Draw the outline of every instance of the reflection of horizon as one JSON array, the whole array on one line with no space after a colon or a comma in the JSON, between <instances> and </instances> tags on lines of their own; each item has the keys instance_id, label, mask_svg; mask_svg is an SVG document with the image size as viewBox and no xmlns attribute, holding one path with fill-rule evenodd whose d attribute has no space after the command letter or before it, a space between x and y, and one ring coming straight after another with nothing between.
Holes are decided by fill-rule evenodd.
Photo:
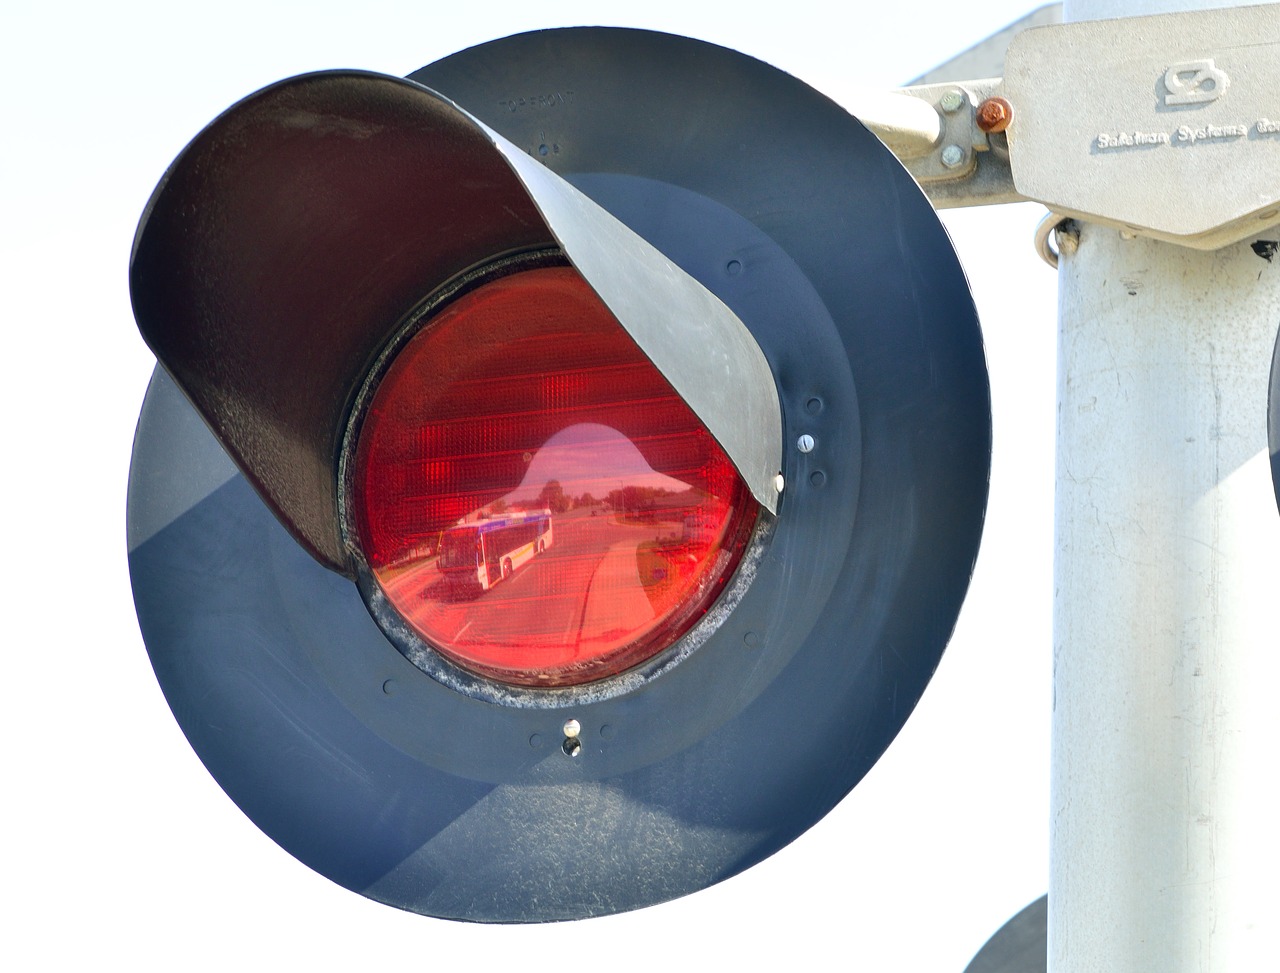
<instances>
[{"instance_id":1,"label":"reflection of horizon","mask_svg":"<svg viewBox=\"0 0 1280 973\"><path fill-rule=\"evenodd\" d=\"M626 481L624 485L680 493L690 489L692 484L654 470L631 440L616 429L597 423L576 423L551 436L530 458L528 468L519 486L501 498L507 504L519 504L536 501L550 482L558 482L567 497L576 497L589 494L600 500L616 487L621 479Z\"/></svg>"}]
</instances>

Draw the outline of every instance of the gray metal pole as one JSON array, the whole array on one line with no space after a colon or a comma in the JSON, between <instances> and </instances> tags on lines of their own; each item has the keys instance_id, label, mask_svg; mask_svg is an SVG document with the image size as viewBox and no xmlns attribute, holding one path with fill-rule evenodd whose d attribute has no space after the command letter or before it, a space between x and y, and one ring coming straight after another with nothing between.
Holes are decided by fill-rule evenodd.
<instances>
[{"instance_id":1,"label":"gray metal pole","mask_svg":"<svg viewBox=\"0 0 1280 973\"><path fill-rule=\"evenodd\" d=\"M1274 969L1280 952L1280 813L1271 774L1280 737L1280 664L1275 623L1280 605L1280 521L1270 475L1266 420L1270 363L1280 317L1280 269L1245 242L1210 254L1120 235L1116 230L1085 224L1077 248L1061 255L1060 281L1059 399L1049 955L1052 973L1163 973ZM1066 20L1080 20L1235 4L1087 2L1067 3Z\"/></svg>"}]
</instances>

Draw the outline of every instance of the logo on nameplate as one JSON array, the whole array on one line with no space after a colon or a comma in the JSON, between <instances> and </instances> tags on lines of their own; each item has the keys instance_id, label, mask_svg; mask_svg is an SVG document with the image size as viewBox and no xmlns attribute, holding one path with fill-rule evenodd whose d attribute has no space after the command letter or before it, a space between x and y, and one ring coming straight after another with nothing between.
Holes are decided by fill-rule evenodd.
<instances>
[{"instance_id":1,"label":"logo on nameplate","mask_svg":"<svg viewBox=\"0 0 1280 973\"><path fill-rule=\"evenodd\" d=\"M1226 90L1230 82L1228 75L1216 66L1212 59L1200 59L1171 65L1165 72L1163 78L1166 93L1164 99L1164 106L1178 106L1204 104L1216 101Z\"/></svg>"}]
</instances>

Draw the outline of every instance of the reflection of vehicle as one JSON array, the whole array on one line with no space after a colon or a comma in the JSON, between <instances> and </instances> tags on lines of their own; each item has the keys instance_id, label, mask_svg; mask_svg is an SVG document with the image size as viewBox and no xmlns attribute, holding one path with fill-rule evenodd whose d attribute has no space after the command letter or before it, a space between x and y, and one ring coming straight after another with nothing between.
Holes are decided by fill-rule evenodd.
<instances>
[{"instance_id":1,"label":"reflection of vehicle","mask_svg":"<svg viewBox=\"0 0 1280 973\"><path fill-rule=\"evenodd\" d=\"M551 512L545 509L540 511L517 512L479 521L457 525L444 531L440 540L438 566L452 584L460 586L476 586L485 591L512 573L536 554L545 550L552 542Z\"/></svg>"}]
</instances>

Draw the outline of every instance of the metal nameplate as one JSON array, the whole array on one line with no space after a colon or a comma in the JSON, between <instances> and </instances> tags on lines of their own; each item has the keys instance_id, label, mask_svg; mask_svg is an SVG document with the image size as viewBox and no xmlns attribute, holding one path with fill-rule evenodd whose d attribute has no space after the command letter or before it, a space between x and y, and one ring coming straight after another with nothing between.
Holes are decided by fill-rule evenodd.
<instances>
[{"instance_id":1,"label":"metal nameplate","mask_svg":"<svg viewBox=\"0 0 1280 973\"><path fill-rule=\"evenodd\" d=\"M1138 233L1204 249L1216 248L1250 236L1280 218L1280 3L1270 5L1066 24L1029 30L1016 37L1008 50L1002 94L1014 105L1014 119L1007 132L1013 178L1017 192L1066 215L1117 225Z\"/></svg>"}]
</instances>

